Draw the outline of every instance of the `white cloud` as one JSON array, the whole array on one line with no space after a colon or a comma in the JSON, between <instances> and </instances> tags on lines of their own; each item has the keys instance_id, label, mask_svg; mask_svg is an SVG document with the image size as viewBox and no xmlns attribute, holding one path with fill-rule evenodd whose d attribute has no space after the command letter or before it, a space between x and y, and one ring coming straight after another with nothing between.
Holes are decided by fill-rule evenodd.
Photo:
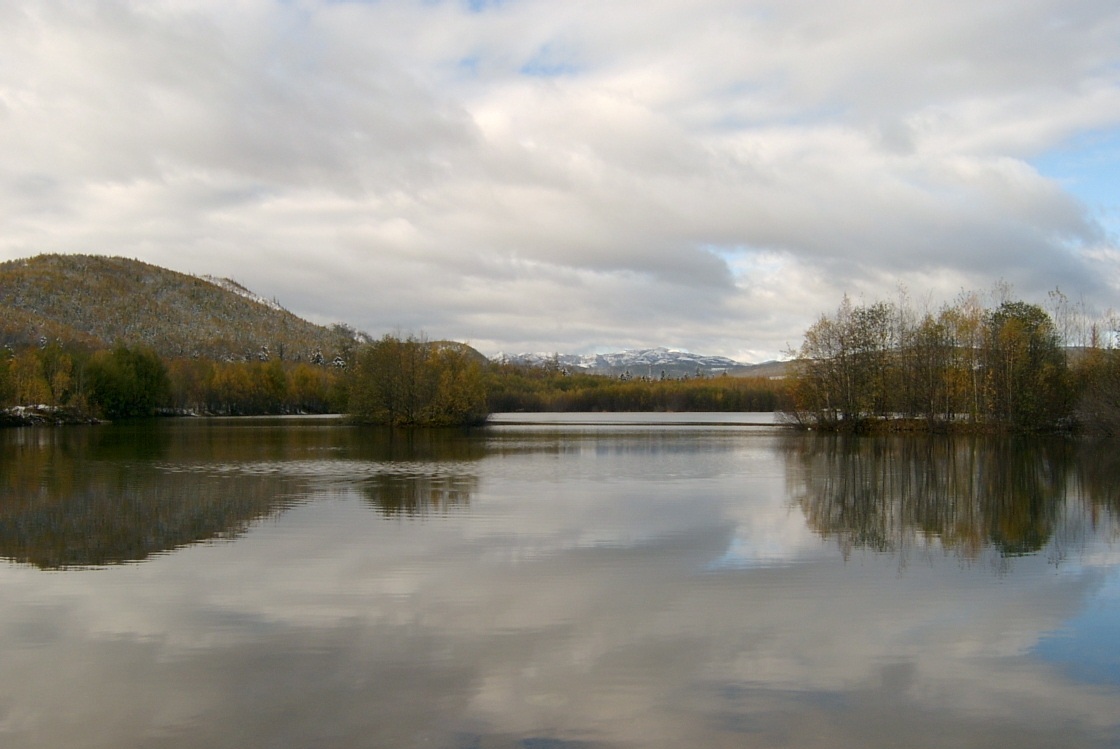
<instances>
[{"instance_id":1,"label":"white cloud","mask_svg":"<svg viewBox=\"0 0 1120 749\"><path fill-rule=\"evenodd\" d=\"M962 286L983 290L1002 277L1036 301L1054 284L1102 309L1111 304L1097 258L1114 254L1117 241L1101 217L1030 163L1085 133L1120 129L1120 12L1110 2L782 2L553 3L533 0L492 4L388 2L96 3L63 5L29 0L0 8L5 34L0 69L0 259L53 251L91 251L132 256L194 273L228 275L314 320L344 320L375 333L402 327L505 349L579 350L616 345L665 345L760 358L775 355L846 291L888 297L899 282L951 296ZM781 258L781 272L744 271L743 257Z\"/></svg>"}]
</instances>

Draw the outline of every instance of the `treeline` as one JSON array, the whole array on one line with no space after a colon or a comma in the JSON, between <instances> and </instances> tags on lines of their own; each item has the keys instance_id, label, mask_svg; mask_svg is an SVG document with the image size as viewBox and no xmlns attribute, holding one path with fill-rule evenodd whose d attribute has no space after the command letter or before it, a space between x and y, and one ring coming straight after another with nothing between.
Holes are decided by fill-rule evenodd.
<instances>
[{"instance_id":1,"label":"treeline","mask_svg":"<svg viewBox=\"0 0 1120 749\"><path fill-rule=\"evenodd\" d=\"M168 363L168 373L171 386L170 407L177 411L216 415L316 414L343 412L346 408L348 396L343 364L271 361L219 362L206 360L175 359Z\"/></svg>"},{"instance_id":2,"label":"treeline","mask_svg":"<svg viewBox=\"0 0 1120 749\"><path fill-rule=\"evenodd\" d=\"M786 384L779 380L722 376L655 381L566 372L557 368L491 364L473 350L461 344L388 336L376 341L354 345L345 359L312 363L277 360L221 361L199 358L163 358L145 346L120 346L111 350L92 350L85 346L55 342L0 353L0 407L43 405L53 414L111 419L151 416L164 413L227 415L347 413L357 422L409 426L443 426L481 423L489 413L513 411L775 411L789 406Z\"/></svg>"},{"instance_id":3,"label":"treeline","mask_svg":"<svg viewBox=\"0 0 1120 749\"><path fill-rule=\"evenodd\" d=\"M355 421L403 426L431 426L480 423L488 413L482 364L460 345L386 336L377 342L356 345L349 353L351 362L341 358L315 363L274 360L220 361L205 359L163 358L145 346L120 346L107 351L53 342L0 355L0 407L45 406L48 412L75 420L86 417L116 419L172 414L239 415L349 413Z\"/></svg>"},{"instance_id":4,"label":"treeline","mask_svg":"<svg viewBox=\"0 0 1120 749\"><path fill-rule=\"evenodd\" d=\"M231 415L337 412L345 409L347 394L342 368L334 365L271 361L222 362L203 359L164 359L146 346L119 346L110 350L91 350L83 346L53 342L0 355L0 407L40 406L73 418L90 417L109 419L133 418L173 412Z\"/></svg>"},{"instance_id":5,"label":"treeline","mask_svg":"<svg viewBox=\"0 0 1120 749\"><path fill-rule=\"evenodd\" d=\"M359 350L351 377L349 411L356 420L399 425L440 425L481 423L489 413L523 411L561 412L594 411L726 411L730 412L775 411L789 402L784 383L764 378L698 377L679 380L638 380L570 372L557 367L540 367L489 363L467 348L444 342L430 343L417 338L400 339L388 336Z\"/></svg>"},{"instance_id":6,"label":"treeline","mask_svg":"<svg viewBox=\"0 0 1120 749\"><path fill-rule=\"evenodd\" d=\"M570 372L554 367L532 367L504 364L492 365L488 373L489 406L492 412L585 412L590 411L613 412L682 412L711 411L734 412L768 412L782 409L789 401L784 382L764 378L744 378L725 376L654 380L630 379Z\"/></svg>"},{"instance_id":7,"label":"treeline","mask_svg":"<svg viewBox=\"0 0 1120 749\"><path fill-rule=\"evenodd\" d=\"M1082 346L1072 346L1051 314L1038 305L1005 299L993 308L983 305L977 294L966 294L935 312L917 313L908 304L883 302L856 306L846 297L833 315L822 315L807 331L793 367L790 416L801 425L841 431L906 427L934 430L967 428L989 430L1038 431L1079 428L1113 434L1120 432L1120 353L1111 346L1116 331L1090 324ZM1068 310L1064 297L1055 291L1056 311Z\"/></svg>"}]
</instances>

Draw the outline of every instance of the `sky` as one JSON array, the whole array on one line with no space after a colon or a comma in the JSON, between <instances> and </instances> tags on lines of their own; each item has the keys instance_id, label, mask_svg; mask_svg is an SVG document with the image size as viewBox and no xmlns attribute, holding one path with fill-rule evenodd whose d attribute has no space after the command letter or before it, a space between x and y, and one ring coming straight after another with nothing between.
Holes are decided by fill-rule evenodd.
<instances>
[{"instance_id":1,"label":"sky","mask_svg":"<svg viewBox=\"0 0 1120 749\"><path fill-rule=\"evenodd\" d=\"M754 363L798 347L807 327L847 296L867 302L908 297L916 307L934 309L962 293L1010 285L1016 297L1043 305L1055 288L1096 316L1120 305L1120 8L1114 0L641 0L379 0L96 0L73 2L0 1L0 261L50 253L91 253L134 258L187 273L228 277L315 323L344 322L377 337L390 331L466 341L482 351L588 353L663 346Z\"/></svg>"}]
</instances>

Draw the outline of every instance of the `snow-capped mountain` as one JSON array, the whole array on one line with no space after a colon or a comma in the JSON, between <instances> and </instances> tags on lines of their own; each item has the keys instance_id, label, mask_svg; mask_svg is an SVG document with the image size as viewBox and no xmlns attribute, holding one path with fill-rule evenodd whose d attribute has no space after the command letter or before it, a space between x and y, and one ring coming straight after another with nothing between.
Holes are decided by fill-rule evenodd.
<instances>
[{"instance_id":1,"label":"snow-capped mountain","mask_svg":"<svg viewBox=\"0 0 1120 749\"><path fill-rule=\"evenodd\" d=\"M535 366L553 366L601 374L623 374L627 372L636 377L643 376L651 377L693 375L699 372L706 375L723 373L745 365L725 357L704 355L658 347L649 349L631 350L613 353L582 355L547 353L498 354L490 359L497 363L508 363Z\"/></svg>"}]
</instances>

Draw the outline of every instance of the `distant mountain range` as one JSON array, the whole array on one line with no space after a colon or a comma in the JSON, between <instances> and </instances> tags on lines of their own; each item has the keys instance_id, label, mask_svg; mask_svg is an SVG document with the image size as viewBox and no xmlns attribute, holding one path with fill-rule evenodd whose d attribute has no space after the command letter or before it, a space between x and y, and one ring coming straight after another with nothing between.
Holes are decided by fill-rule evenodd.
<instances>
[{"instance_id":1,"label":"distant mountain range","mask_svg":"<svg viewBox=\"0 0 1120 749\"><path fill-rule=\"evenodd\" d=\"M648 349L630 350L613 353L582 355L543 353L499 354L491 358L493 362L529 366L552 366L576 371L617 376L627 374L632 376L659 378L663 376L675 378L698 375L711 376L725 373L738 376L779 376L784 373L785 362L769 362L761 364L745 364L720 356L708 356L660 347Z\"/></svg>"}]
</instances>

